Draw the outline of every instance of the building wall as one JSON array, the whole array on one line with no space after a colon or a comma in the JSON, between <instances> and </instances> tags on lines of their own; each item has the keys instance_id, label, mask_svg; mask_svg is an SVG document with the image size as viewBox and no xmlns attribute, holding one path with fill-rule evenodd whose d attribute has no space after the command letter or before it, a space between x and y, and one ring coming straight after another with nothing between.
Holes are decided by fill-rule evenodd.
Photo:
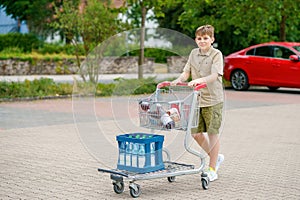
<instances>
[{"instance_id":1,"label":"building wall","mask_svg":"<svg viewBox=\"0 0 300 200\"><path fill-rule=\"evenodd\" d=\"M0 34L6 34L12 32L28 33L28 29L25 21L22 21L19 26L18 24L18 21L14 19L13 19L9 16L6 15L5 10L6 9L1 8L0 11Z\"/></svg>"}]
</instances>

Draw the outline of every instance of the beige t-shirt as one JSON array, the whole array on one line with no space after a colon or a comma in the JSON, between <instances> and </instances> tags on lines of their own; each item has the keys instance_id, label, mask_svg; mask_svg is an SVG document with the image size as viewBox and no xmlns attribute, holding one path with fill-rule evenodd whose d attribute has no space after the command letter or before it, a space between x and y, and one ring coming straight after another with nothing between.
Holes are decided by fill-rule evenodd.
<instances>
[{"instance_id":1,"label":"beige t-shirt","mask_svg":"<svg viewBox=\"0 0 300 200\"><path fill-rule=\"evenodd\" d=\"M224 101L224 97L222 79L224 63L223 62L223 56L221 52L217 49L211 47L207 53L201 53L199 48L196 48L191 51L189 58L183 70L183 71L191 74L193 80L196 79L205 77L210 75L213 73L218 73L219 75L217 80L211 83L208 83L206 88L201 89L201 94L200 107L206 107L215 105Z\"/></svg>"}]
</instances>

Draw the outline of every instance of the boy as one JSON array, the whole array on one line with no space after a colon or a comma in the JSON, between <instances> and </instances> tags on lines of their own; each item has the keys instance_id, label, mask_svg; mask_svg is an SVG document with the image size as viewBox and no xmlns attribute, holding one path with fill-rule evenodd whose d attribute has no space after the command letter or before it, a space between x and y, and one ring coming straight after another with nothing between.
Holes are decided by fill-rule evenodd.
<instances>
[{"instance_id":1,"label":"boy","mask_svg":"<svg viewBox=\"0 0 300 200\"><path fill-rule=\"evenodd\" d=\"M214 41L214 27L210 25L205 25L198 28L195 33L195 41L199 47L192 50L189 56L189 58L183 70L183 73L175 80L170 85L175 85L178 83L186 81L191 74L192 80L187 84L192 87L202 83L206 83L208 87L201 89L200 110L199 124L197 128L191 130L192 136L196 141L206 152L210 158L209 168L206 172L210 181L214 181L218 178L217 171L224 158L223 154L218 154L220 146L219 139L219 130L222 120L222 113L224 97L222 81L223 69L223 56L221 52L213 47L212 44ZM205 137L204 132L207 132L208 137Z\"/></svg>"}]
</instances>

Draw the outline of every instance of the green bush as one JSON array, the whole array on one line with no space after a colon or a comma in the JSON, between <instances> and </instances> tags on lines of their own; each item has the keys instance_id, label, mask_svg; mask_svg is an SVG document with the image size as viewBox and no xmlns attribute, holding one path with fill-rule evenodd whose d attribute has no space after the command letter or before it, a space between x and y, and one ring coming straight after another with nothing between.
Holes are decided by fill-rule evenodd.
<instances>
[{"instance_id":1,"label":"green bush","mask_svg":"<svg viewBox=\"0 0 300 200\"><path fill-rule=\"evenodd\" d=\"M8 47L4 49L1 51L1 54L14 54L18 55L23 53L23 50L18 47Z\"/></svg>"},{"instance_id":2,"label":"green bush","mask_svg":"<svg viewBox=\"0 0 300 200\"><path fill-rule=\"evenodd\" d=\"M7 48L18 48L23 52L30 52L34 49L38 49L42 44L42 40L41 42L35 35L31 34L11 33L7 33L9 34L0 34L0 52Z\"/></svg>"},{"instance_id":3,"label":"green bush","mask_svg":"<svg viewBox=\"0 0 300 200\"><path fill-rule=\"evenodd\" d=\"M96 96L111 96L113 93L115 86L116 85L112 83L108 84L99 83L98 85L97 83L96 92Z\"/></svg>"},{"instance_id":4,"label":"green bush","mask_svg":"<svg viewBox=\"0 0 300 200\"><path fill-rule=\"evenodd\" d=\"M156 63L167 63L167 57L177 55L173 53L172 52L161 49L149 48L145 48L144 54L146 58L154 58ZM139 50L135 50L128 53L129 56L138 56L139 54Z\"/></svg>"},{"instance_id":5,"label":"green bush","mask_svg":"<svg viewBox=\"0 0 300 200\"><path fill-rule=\"evenodd\" d=\"M77 89L76 89L74 94L81 95L92 95L104 97L105 96L117 96L130 95L147 94L152 93L155 91L157 83L155 81L155 77L150 77L152 78L142 79L141 80L135 79L122 79L124 78L115 79L114 83L105 84L103 83L99 83L95 86L94 84L90 83L77 83L76 85Z\"/></svg>"},{"instance_id":6,"label":"green bush","mask_svg":"<svg viewBox=\"0 0 300 200\"><path fill-rule=\"evenodd\" d=\"M34 51L40 54L57 54L76 55L78 52L78 55L85 55L85 51L84 50L83 45L77 45L75 46L71 44L61 45L63 44L58 44L46 43L38 39L35 35L31 34L11 33L7 33L9 34L0 34L0 50L1 54L10 53L10 54L14 53L17 55L20 53L30 53Z\"/></svg>"},{"instance_id":7,"label":"green bush","mask_svg":"<svg viewBox=\"0 0 300 200\"><path fill-rule=\"evenodd\" d=\"M68 45L64 45L64 53L68 55L76 55L77 52L78 54L79 55L85 55L84 45L83 47L83 45L79 45L75 46L71 44L66 44Z\"/></svg>"},{"instance_id":8,"label":"green bush","mask_svg":"<svg viewBox=\"0 0 300 200\"><path fill-rule=\"evenodd\" d=\"M154 58L155 58L155 62L160 63L167 63L167 57L177 55L173 53L172 52L160 49L150 48L146 48L145 51L145 57Z\"/></svg>"},{"instance_id":9,"label":"green bush","mask_svg":"<svg viewBox=\"0 0 300 200\"><path fill-rule=\"evenodd\" d=\"M115 80L117 81L114 92L112 93L115 95L130 95L135 94L133 95L140 94L144 94L151 93L155 91L156 85L155 77L149 77L151 78L143 79L119 79Z\"/></svg>"},{"instance_id":10,"label":"green bush","mask_svg":"<svg viewBox=\"0 0 300 200\"><path fill-rule=\"evenodd\" d=\"M63 46L56 44L52 44L44 43L42 46L37 49L37 53L44 54L58 54L63 51Z\"/></svg>"},{"instance_id":11,"label":"green bush","mask_svg":"<svg viewBox=\"0 0 300 200\"><path fill-rule=\"evenodd\" d=\"M39 98L52 96L56 96L69 95L73 94L73 85L68 83L57 83L52 80L54 79L44 78L36 79L32 81L26 80L23 82L0 82L0 99L6 99L38 97ZM115 83L111 83L107 84L99 83L95 86L90 83L83 83L76 86L79 87L79 91L83 92L87 92L88 96L90 94L89 92L95 93L95 96L131 95L146 94L152 93L155 91L157 83L154 77L139 80L137 79L117 79Z\"/></svg>"},{"instance_id":12,"label":"green bush","mask_svg":"<svg viewBox=\"0 0 300 200\"><path fill-rule=\"evenodd\" d=\"M72 55L76 55L78 52L78 55L85 55L83 45L73 46L75 45L69 44L63 45L59 44L45 43L37 49L37 53L44 54L61 54Z\"/></svg>"},{"instance_id":13,"label":"green bush","mask_svg":"<svg viewBox=\"0 0 300 200\"><path fill-rule=\"evenodd\" d=\"M42 97L53 96L68 95L72 94L72 89L73 89L71 84L61 83L57 83L55 82L51 79L46 78L42 78L40 79L36 79L32 81L26 80L23 82L0 82L0 98L14 98L35 97Z\"/></svg>"}]
</instances>

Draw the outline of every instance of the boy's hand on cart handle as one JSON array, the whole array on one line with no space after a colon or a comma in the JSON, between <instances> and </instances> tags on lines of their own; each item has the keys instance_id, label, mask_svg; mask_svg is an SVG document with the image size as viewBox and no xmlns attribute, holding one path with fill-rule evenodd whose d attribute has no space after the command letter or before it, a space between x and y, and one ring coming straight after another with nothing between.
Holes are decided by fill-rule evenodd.
<instances>
[{"instance_id":1,"label":"boy's hand on cart handle","mask_svg":"<svg viewBox=\"0 0 300 200\"><path fill-rule=\"evenodd\" d=\"M194 80L189 82L188 85L188 86L193 87L195 88L193 89L197 91L199 90L206 87L207 86L206 81L204 78L198 78L200 79L196 79Z\"/></svg>"},{"instance_id":2,"label":"boy's hand on cart handle","mask_svg":"<svg viewBox=\"0 0 300 200\"><path fill-rule=\"evenodd\" d=\"M206 82L204 78L199 78L194 80L193 80L188 83L188 86L193 87L195 87L199 84L207 83Z\"/></svg>"},{"instance_id":3,"label":"boy's hand on cart handle","mask_svg":"<svg viewBox=\"0 0 300 200\"><path fill-rule=\"evenodd\" d=\"M192 81L188 83L184 82L173 82L165 81L157 84L157 88L159 89L163 87L174 86L185 86L194 87L194 90L198 90L207 86L205 82L201 83L191 83Z\"/></svg>"},{"instance_id":4,"label":"boy's hand on cart handle","mask_svg":"<svg viewBox=\"0 0 300 200\"><path fill-rule=\"evenodd\" d=\"M159 89L163 87L174 86L187 86L187 83L184 83L180 81L175 81L177 80L170 82L169 81L165 81L157 84L157 88Z\"/></svg>"},{"instance_id":5,"label":"boy's hand on cart handle","mask_svg":"<svg viewBox=\"0 0 300 200\"><path fill-rule=\"evenodd\" d=\"M173 86L179 85L183 83L180 79L176 79L172 81L170 85Z\"/></svg>"},{"instance_id":6,"label":"boy's hand on cart handle","mask_svg":"<svg viewBox=\"0 0 300 200\"><path fill-rule=\"evenodd\" d=\"M200 84L196 84L196 87L195 85L194 90L198 91L199 90L206 87L208 85L206 83L202 83Z\"/></svg>"},{"instance_id":7,"label":"boy's hand on cart handle","mask_svg":"<svg viewBox=\"0 0 300 200\"><path fill-rule=\"evenodd\" d=\"M170 86L171 84L171 82L167 81L165 81L157 84L157 88L159 89L163 87Z\"/></svg>"}]
</instances>

